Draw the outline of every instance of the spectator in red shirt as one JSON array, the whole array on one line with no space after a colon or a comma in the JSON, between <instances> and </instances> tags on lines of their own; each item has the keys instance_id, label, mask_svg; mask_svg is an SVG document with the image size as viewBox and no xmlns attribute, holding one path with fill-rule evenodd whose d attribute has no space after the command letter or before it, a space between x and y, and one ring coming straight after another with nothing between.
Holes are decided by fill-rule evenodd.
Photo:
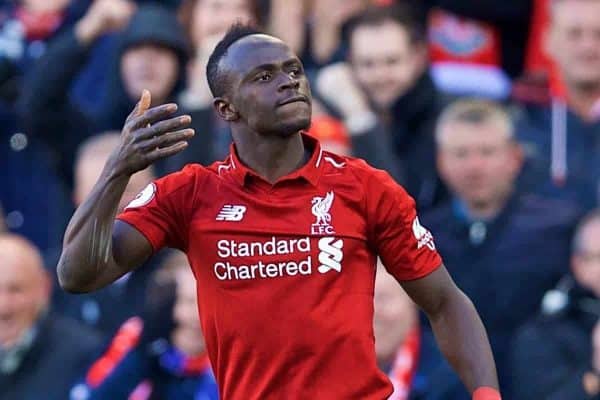
<instances>
[{"instance_id":1,"label":"spectator in red shirt","mask_svg":"<svg viewBox=\"0 0 600 400\"><path fill-rule=\"evenodd\" d=\"M145 91L122 131L122 143L109 159L93 191L75 213L66 232L59 268L61 287L72 292L91 292L119 278L165 246L186 251L197 283L200 317L208 354L223 399L252 399L298 397L317 399L347 398L382 399L392 394L392 384L377 367L373 338L373 291L377 255L410 296L427 313L444 354L456 368L474 399L500 399L494 363L484 328L471 301L454 285L435 249L432 234L418 222L413 199L385 173L369 166L363 161L322 151L317 141L304 133L311 121L311 91L300 60L283 41L240 25L234 26L216 47L209 60L207 74L218 115L230 124L234 141L229 158L206 167L194 163L147 186L114 221L119 198L132 174L157 160L184 150L192 136L189 116L171 118L177 107L171 103L149 109L151 95Z\"/></svg>"}]
</instances>

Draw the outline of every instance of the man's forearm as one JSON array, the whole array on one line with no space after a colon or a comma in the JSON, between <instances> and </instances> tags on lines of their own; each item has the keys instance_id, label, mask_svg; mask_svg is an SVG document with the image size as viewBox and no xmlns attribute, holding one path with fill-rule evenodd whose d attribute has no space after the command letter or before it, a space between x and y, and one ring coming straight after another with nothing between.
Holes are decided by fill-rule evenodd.
<instances>
[{"instance_id":1,"label":"man's forearm","mask_svg":"<svg viewBox=\"0 0 600 400\"><path fill-rule=\"evenodd\" d=\"M498 384L496 370L487 334L475 308L469 298L460 291L456 291L452 298L444 302L436 314L428 316L434 331L439 348L456 371L467 388L471 392L480 387L489 387L498 389Z\"/></svg>"},{"instance_id":2,"label":"man's forearm","mask_svg":"<svg viewBox=\"0 0 600 400\"><path fill-rule=\"evenodd\" d=\"M116 174L105 170L89 196L77 209L68 225L63 242L63 250L58 266L58 275L61 286L68 291L89 291L97 288L99 278L104 274L111 273L116 268L112 253L112 236L113 226L119 203L129 180L129 176Z\"/></svg>"}]
</instances>

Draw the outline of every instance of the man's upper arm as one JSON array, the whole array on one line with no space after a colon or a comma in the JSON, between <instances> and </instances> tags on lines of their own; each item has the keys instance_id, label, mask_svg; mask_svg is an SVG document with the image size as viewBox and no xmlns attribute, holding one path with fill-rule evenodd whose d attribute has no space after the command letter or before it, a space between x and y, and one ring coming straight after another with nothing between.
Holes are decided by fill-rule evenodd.
<instances>
[{"instance_id":1,"label":"man's upper arm","mask_svg":"<svg viewBox=\"0 0 600 400\"><path fill-rule=\"evenodd\" d=\"M368 233L369 241L380 257L387 271L399 281L407 281L421 278L428 275L442 264L442 260L436 250L432 234L420 224L417 214L414 200L385 172L376 170L371 176L366 186L367 192Z\"/></svg>"},{"instance_id":2,"label":"man's upper arm","mask_svg":"<svg viewBox=\"0 0 600 400\"><path fill-rule=\"evenodd\" d=\"M460 293L458 288L453 281L444 265L441 265L431 273L421 278L413 280L400 282L403 288L415 303L428 315L435 315L440 309L446 299L455 294Z\"/></svg>"},{"instance_id":3,"label":"man's upper arm","mask_svg":"<svg viewBox=\"0 0 600 400\"><path fill-rule=\"evenodd\" d=\"M153 249L149 240L139 231L134 227L124 221L116 220L114 225L112 243L113 253L113 257L116 263L127 272L138 267L148 259L153 254Z\"/></svg>"},{"instance_id":4,"label":"man's upper arm","mask_svg":"<svg viewBox=\"0 0 600 400\"><path fill-rule=\"evenodd\" d=\"M176 248L185 251L187 247L188 230L195 199L195 167L189 165L181 171L168 175L149 184L141 191L135 199L131 201L124 211L117 216L117 220L127 225L145 239L151 245L151 253L157 252L164 247ZM143 240L132 233L125 236L134 240L133 245L140 244ZM123 226L119 224L120 230ZM129 232L126 228L122 230Z\"/></svg>"}]
</instances>

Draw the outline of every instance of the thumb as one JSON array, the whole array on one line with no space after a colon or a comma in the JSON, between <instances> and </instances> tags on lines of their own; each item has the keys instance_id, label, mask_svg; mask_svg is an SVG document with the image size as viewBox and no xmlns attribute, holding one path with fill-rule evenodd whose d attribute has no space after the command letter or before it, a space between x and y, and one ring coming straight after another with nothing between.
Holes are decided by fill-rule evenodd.
<instances>
[{"instance_id":1,"label":"thumb","mask_svg":"<svg viewBox=\"0 0 600 400\"><path fill-rule=\"evenodd\" d=\"M151 102L151 96L150 92L146 89L144 89L141 95L140 99L136 105L135 111L134 114L136 116L142 115L145 111L149 109Z\"/></svg>"}]
</instances>

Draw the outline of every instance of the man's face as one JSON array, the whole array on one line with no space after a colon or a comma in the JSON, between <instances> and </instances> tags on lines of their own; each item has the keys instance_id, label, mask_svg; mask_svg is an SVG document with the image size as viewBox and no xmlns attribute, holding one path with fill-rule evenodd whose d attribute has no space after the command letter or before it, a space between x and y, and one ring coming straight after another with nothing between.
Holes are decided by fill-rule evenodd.
<instances>
[{"instance_id":1,"label":"man's face","mask_svg":"<svg viewBox=\"0 0 600 400\"><path fill-rule=\"evenodd\" d=\"M226 33L230 26L237 22L245 24L253 23L254 19L251 5L249 0L198 0L193 10L192 25L192 39L196 47L199 47L205 38L216 35L220 38Z\"/></svg>"},{"instance_id":2,"label":"man's face","mask_svg":"<svg viewBox=\"0 0 600 400\"><path fill-rule=\"evenodd\" d=\"M484 207L489 204L495 204L512 190L517 175L521 165L521 153L518 145L509 139L509 134L497 125L489 121L479 123L459 122L451 122L442 127L442 133L438 147L438 167L443 180L458 197L469 204Z\"/></svg>"},{"instance_id":3,"label":"man's face","mask_svg":"<svg viewBox=\"0 0 600 400\"><path fill-rule=\"evenodd\" d=\"M172 91L178 79L179 67L179 62L176 53L172 50L162 46L153 44L143 44L132 47L126 50L121 59L121 74L125 89L130 98L134 99L138 99L144 89L148 89L156 100L163 103L168 97Z\"/></svg>"},{"instance_id":4,"label":"man's face","mask_svg":"<svg viewBox=\"0 0 600 400\"><path fill-rule=\"evenodd\" d=\"M408 333L416 325L416 309L414 304L395 279L380 265L377 270L375 285L374 308L374 324L375 346L377 358L381 362L390 362Z\"/></svg>"},{"instance_id":5,"label":"man's face","mask_svg":"<svg viewBox=\"0 0 600 400\"><path fill-rule=\"evenodd\" d=\"M81 158L76 165L75 176L74 201L76 205L81 204L91 192L99 177L109 156L109 153L103 154L97 153L92 155L89 154ZM132 175L120 201L118 210L123 210L127 205L132 200L155 178L151 168L147 168Z\"/></svg>"},{"instance_id":6,"label":"man's face","mask_svg":"<svg viewBox=\"0 0 600 400\"><path fill-rule=\"evenodd\" d=\"M567 84L582 87L597 87L600 83L600 2L593 0L563 0L555 4L552 16L552 21L547 44L548 50L559 66L566 80Z\"/></svg>"},{"instance_id":7,"label":"man's face","mask_svg":"<svg viewBox=\"0 0 600 400\"><path fill-rule=\"evenodd\" d=\"M425 56L422 48L412 42L407 31L400 25L391 21L379 26L365 26L357 28L352 35L350 45L351 62L356 79L372 101L379 107L383 109L390 107L395 100L406 93L415 83L422 71L425 63Z\"/></svg>"},{"instance_id":8,"label":"man's face","mask_svg":"<svg viewBox=\"0 0 600 400\"><path fill-rule=\"evenodd\" d=\"M263 135L274 136L286 136L309 128L311 117L311 91L300 60L283 42L265 35L253 35L242 39L232 45L220 65L222 69L228 71L231 84L228 95L229 101L237 113L237 119L231 122L244 124L253 131Z\"/></svg>"},{"instance_id":9,"label":"man's face","mask_svg":"<svg viewBox=\"0 0 600 400\"><path fill-rule=\"evenodd\" d=\"M10 347L16 343L25 332L33 326L41 310L47 305L49 296L49 283L42 267L40 257L30 249L11 239L0 237L0 346Z\"/></svg>"},{"instance_id":10,"label":"man's face","mask_svg":"<svg viewBox=\"0 0 600 400\"><path fill-rule=\"evenodd\" d=\"M580 237L581 239L579 249L575 249L571 262L573 271L577 280L581 285L590 290L600 299L600 220L596 219L584 227Z\"/></svg>"}]
</instances>

